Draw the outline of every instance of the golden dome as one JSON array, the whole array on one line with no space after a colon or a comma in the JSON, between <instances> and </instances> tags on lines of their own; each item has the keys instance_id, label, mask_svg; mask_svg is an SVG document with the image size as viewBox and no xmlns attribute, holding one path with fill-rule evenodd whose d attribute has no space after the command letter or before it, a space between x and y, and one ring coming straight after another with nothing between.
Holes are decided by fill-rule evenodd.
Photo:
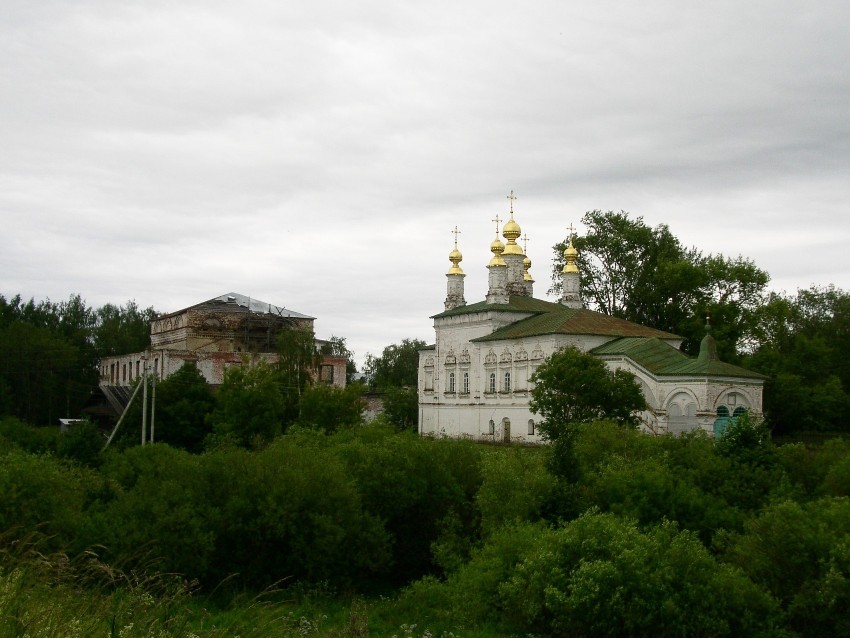
<instances>
[{"instance_id":1,"label":"golden dome","mask_svg":"<svg viewBox=\"0 0 850 638\"><path fill-rule=\"evenodd\" d=\"M532 282L534 281L529 271L532 264L532 262L527 255L523 261L524 274L523 272L523 280L528 282Z\"/></svg>"},{"instance_id":2,"label":"golden dome","mask_svg":"<svg viewBox=\"0 0 850 638\"><path fill-rule=\"evenodd\" d=\"M447 274L454 275L460 275L464 274L462 269L460 268L459 263L463 259L462 254L458 249L456 245L455 248L450 252L449 259L452 264Z\"/></svg>"},{"instance_id":3,"label":"golden dome","mask_svg":"<svg viewBox=\"0 0 850 638\"><path fill-rule=\"evenodd\" d=\"M497 238L490 244L490 249L494 256L489 262L488 267L495 266L507 266L501 255L505 250L505 245Z\"/></svg>"},{"instance_id":4,"label":"golden dome","mask_svg":"<svg viewBox=\"0 0 850 638\"><path fill-rule=\"evenodd\" d=\"M504 227L502 234L507 241L505 248L505 254L522 255L522 251L516 242L516 240L521 234L521 229L518 223L513 218L513 212L511 212L511 217Z\"/></svg>"},{"instance_id":5,"label":"golden dome","mask_svg":"<svg viewBox=\"0 0 850 638\"><path fill-rule=\"evenodd\" d=\"M562 271L564 273L578 273L579 271L576 262L578 256L578 252L573 245L573 240L571 235L568 246L563 252L566 262Z\"/></svg>"},{"instance_id":6,"label":"golden dome","mask_svg":"<svg viewBox=\"0 0 850 638\"><path fill-rule=\"evenodd\" d=\"M457 236L461 233L456 226L452 232L454 235L454 248L449 255L449 259L452 264L447 274L452 275L462 275L464 274L462 270L459 266L460 261L463 259L462 254L459 250L457 244Z\"/></svg>"}]
</instances>

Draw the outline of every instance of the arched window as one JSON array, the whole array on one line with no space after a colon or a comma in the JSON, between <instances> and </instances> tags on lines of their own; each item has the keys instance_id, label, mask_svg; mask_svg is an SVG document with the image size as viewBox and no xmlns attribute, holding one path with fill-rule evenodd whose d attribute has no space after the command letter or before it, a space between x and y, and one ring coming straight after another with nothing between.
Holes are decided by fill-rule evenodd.
<instances>
[{"instance_id":1,"label":"arched window","mask_svg":"<svg viewBox=\"0 0 850 638\"><path fill-rule=\"evenodd\" d=\"M494 420L491 419L489 422L489 434L494 436L495 432L495 424Z\"/></svg>"},{"instance_id":2,"label":"arched window","mask_svg":"<svg viewBox=\"0 0 850 638\"><path fill-rule=\"evenodd\" d=\"M450 393L454 393L455 391L455 375L454 371L449 373L448 382L448 392Z\"/></svg>"},{"instance_id":3,"label":"arched window","mask_svg":"<svg viewBox=\"0 0 850 638\"><path fill-rule=\"evenodd\" d=\"M463 380L462 391L465 395L469 393L469 373L464 371L463 376Z\"/></svg>"},{"instance_id":4,"label":"arched window","mask_svg":"<svg viewBox=\"0 0 850 638\"><path fill-rule=\"evenodd\" d=\"M496 375L494 372L489 374L489 392L491 393L495 393L496 391Z\"/></svg>"},{"instance_id":5,"label":"arched window","mask_svg":"<svg viewBox=\"0 0 850 638\"><path fill-rule=\"evenodd\" d=\"M527 430L528 435L534 435L535 433L535 424L533 420L534 419L529 419L528 424L528 432Z\"/></svg>"},{"instance_id":6,"label":"arched window","mask_svg":"<svg viewBox=\"0 0 850 638\"><path fill-rule=\"evenodd\" d=\"M740 407L736 407L733 413L733 417L736 418L746 414L747 410L745 407L739 406Z\"/></svg>"},{"instance_id":7,"label":"arched window","mask_svg":"<svg viewBox=\"0 0 850 638\"><path fill-rule=\"evenodd\" d=\"M511 388L511 374L509 371L504 373L504 384L503 388L504 392L510 392Z\"/></svg>"}]
</instances>

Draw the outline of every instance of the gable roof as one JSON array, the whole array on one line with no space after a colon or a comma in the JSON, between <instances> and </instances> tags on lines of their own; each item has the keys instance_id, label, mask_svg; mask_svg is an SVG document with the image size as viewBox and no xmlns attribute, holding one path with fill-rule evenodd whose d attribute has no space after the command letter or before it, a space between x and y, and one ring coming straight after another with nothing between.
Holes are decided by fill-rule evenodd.
<instances>
[{"instance_id":1,"label":"gable roof","mask_svg":"<svg viewBox=\"0 0 850 638\"><path fill-rule=\"evenodd\" d=\"M474 342L515 339L552 334L595 335L617 337L655 337L661 339L682 339L677 335L659 330L590 310L569 308L561 304L523 296L510 296L508 304L491 304L484 302L459 307L434 315L435 319L479 312L499 312L533 314L496 330L492 333L472 340Z\"/></svg>"},{"instance_id":2,"label":"gable roof","mask_svg":"<svg viewBox=\"0 0 850 638\"><path fill-rule=\"evenodd\" d=\"M267 303L238 293L230 292L172 313L164 316L180 314L189 310L232 310L238 312L249 312L261 314L269 314L284 318L307 319L316 319L313 317Z\"/></svg>"},{"instance_id":3,"label":"gable roof","mask_svg":"<svg viewBox=\"0 0 850 638\"><path fill-rule=\"evenodd\" d=\"M689 357L669 344L657 338L640 338L631 337L617 339L592 349L591 353L597 355L614 355L625 356L655 375L660 376L686 375L691 376L722 376L765 380L766 376L748 370L738 366L720 361L717 357L703 356L703 351L697 359Z\"/></svg>"}]
</instances>

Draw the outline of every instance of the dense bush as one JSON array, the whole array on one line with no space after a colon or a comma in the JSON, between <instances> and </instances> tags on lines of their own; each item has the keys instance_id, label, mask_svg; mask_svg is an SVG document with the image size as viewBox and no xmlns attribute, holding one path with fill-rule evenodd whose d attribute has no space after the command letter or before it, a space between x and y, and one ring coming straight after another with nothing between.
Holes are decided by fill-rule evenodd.
<instances>
[{"instance_id":1,"label":"dense bush","mask_svg":"<svg viewBox=\"0 0 850 638\"><path fill-rule=\"evenodd\" d=\"M100 487L100 479L93 471L64 462L51 456L30 454L18 449L12 449L0 456L0 531L13 530L18 538L37 532L47 537L46 548L67 547L76 541L77 536L86 518L86 507Z\"/></svg>"},{"instance_id":2,"label":"dense bush","mask_svg":"<svg viewBox=\"0 0 850 638\"><path fill-rule=\"evenodd\" d=\"M704 435L650 437L609 422L581 424L571 434L574 479L550 472L552 448L490 447L462 440L424 439L386 424L340 428L332 434L310 427L295 427L256 451L224 443L199 455L161 443L99 453L92 444L102 435L86 427L64 434L8 421L0 423L0 529L0 553L29 534L44 534L44 549L66 548L74 559L92 550L112 568L179 573L220 596L244 590L256 592L276 583L302 591L387 593L399 586L408 587L389 610L410 622L425 622L452 632L460 626L497 634L592 635L721 635L794 632L814 636L850 631L843 612L850 603L850 504L847 495L850 445L835 441L814 449L796 445L777 447L747 423L719 443Z\"/></svg>"}]
</instances>

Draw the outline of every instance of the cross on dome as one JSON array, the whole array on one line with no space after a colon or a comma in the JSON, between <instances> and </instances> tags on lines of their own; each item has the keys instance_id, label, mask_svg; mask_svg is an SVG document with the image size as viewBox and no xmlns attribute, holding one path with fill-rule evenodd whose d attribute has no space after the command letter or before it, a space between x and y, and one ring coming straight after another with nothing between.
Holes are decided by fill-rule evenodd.
<instances>
[{"instance_id":1,"label":"cross on dome","mask_svg":"<svg viewBox=\"0 0 850 638\"><path fill-rule=\"evenodd\" d=\"M451 233L455 235L454 241L455 247L456 249L457 247L457 243L458 239L457 236L462 233L460 232L457 226L455 226L454 230L450 231Z\"/></svg>"},{"instance_id":2,"label":"cross on dome","mask_svg":"<svg viewBox=\"0 0 850 638\"><path fill-rule=\"evenodd\" d=\"M490 221L495 222L496 226L496 236L498 239L499 233L499 225L502 221L498 214L497 214L495 218Z\"/></svg>"},{"instance_id":3,"label":"cross on dome","mask_svg":"<svg viewBox=\"0 0 850 638\"><path fill-rule=\"evenodd\" d=\"M507 197L510 201L510 213L513 214L513 203L517 198L515 195L513 190L511 190L509 195Z\"/></svg>"}]
</instances>

